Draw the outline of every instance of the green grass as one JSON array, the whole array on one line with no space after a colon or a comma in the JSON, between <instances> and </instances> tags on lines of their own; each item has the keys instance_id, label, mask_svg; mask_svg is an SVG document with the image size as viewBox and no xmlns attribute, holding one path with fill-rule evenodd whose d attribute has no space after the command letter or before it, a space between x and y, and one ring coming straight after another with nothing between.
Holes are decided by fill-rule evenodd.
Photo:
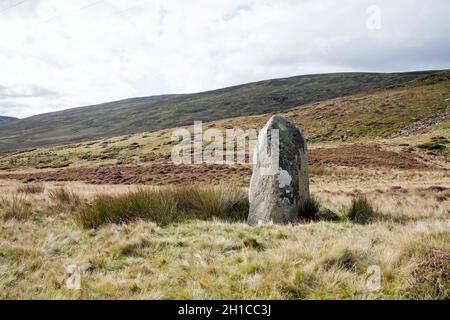
<instances>
[{"instance_id":1,"label":"green grass","mask_svg":"<svg viewBox=\"0 0 450 320\"><path fill-rule=\"evenodd\" d=\"M348 248L344 248L340 250L333 251L325 257L323 259L321 262L322 266L325 270L330 270L334 268L339 269L343 269L349 271L362 273L365 272L368 266L368 259L366 254L358 251L349 249Z\"/></svg>"},{"instance_id":2,"label":"green grass","mask_svg":"<svg viewBox=\"0 0 450 320\"><path fill-rule=\"evenodd\" d=\"M19 219L11 217L0 225L0 277L0 299L272 299L449 299L450 226L448 222L447 203L433 202L429 197L418 197L412 186L408 193L400 195L379 192L374 200L379 205L385 203L384 211L408 215L409 220L377 219L369 224L358 224L344 219L339 223L321 221L292 225L269 225L254 227L238 222L229 222L228 218L240 220L233 212L239 213L241 205L246 208L246 194L242 189L220 188L207 192L201 189L179 190L161 188L163 193L155 194L153 189L143 189L121 194L129 189L110 187L108 199L98 202L105 209L95 208L89 211L85 221L99 226L82 228L72 219L78 217L76 211L56 211L47 204L48 193L23 195L18 198L31 203L32 219ZM320 193L320 201L336 208L345 208L351 196L340 186L334 186L340 193ZM81 290L72 290L66 286L68 266L75 265L80 269L82 280ZM368 285L372 267L380 267L380 286L374 289ZM17 191L9 186L3 188L4 196L10 199ZM100 213L97 220L93 220L89 213ZM93 195L106 189L96 186ZM176 220L166 222L165 213ZM66 185L67 190L79 190L79 184L73 189ZM428 186L427 182L420 179L422 186ZM85 194L94 187L86 186ZM50 192L54 187L50 184L46 184ZM6 211L4 206L0 211L1 216ZM119 213L118 204L125 210ZM92 198L91 207L97 198ZM177 210L172 209L175 202Z\"/></svg>"},{"instance_id":3,"label":"green grass","mask_svg":"<svg viewBox=\"0 0 450 320\"><path fill-rule=\"evenodd\" d=\"M112 223L119 224L139 220L151 221L161 225L193 219L199 219L208 220L214 218L231 221L242 221L247 218L248 210L248 199L246 193L240 189L229 187L212 187L208 188L188 187L179 187L175 188L143 189L119 195L98 195L90 203L83 206L75 215L77 223L85 228L97 228L105 224Z\"/></svg>"},{"instance_id":4,"label":"green grass","mask_svg":"<svg viewBox=\"0 0 450 320\"><path fill-rule=\"evenodd\" d=\"M375 210L370 202L366 197L362 196L358 196L352 200L352 202L347 214L347 217L353 222L361 224L367 224L373 222L380 214Z\"/></svg>"},{"instance_id":5,"label":"green grass","mask_svg":"<svg viewBox=\"0 0 450 320\"><path fill-rule=\"evenodd\" d=\"M86 229L97 228L106 224L122 224L140 220L155 222L160 225L164 225L192 220L206 220L217 219L230 222L243 222L247 220L249 209L248 194L242 189L230 186L204 187L184 187L168 187L155 189L145 188L119 195L97 195L91 202L84 205L75 213L75 218L78 224ZM312 197L299 208L299 218L300 222L315 221L335 221L340 218L327 209L321 210L320 204L316 198Z\"/></svg>"},{"instance_id":6,"label":"green grass","mask_svg":"<svg viewBox=\"0 0 450 320\"><path fill-rule=\"evenodd\" d=\"M441 151L446 149L446 145L450 143L450 142L446 137L438 136L436 137L432 137L430 142L418 145L418 149L419 148L431 151Z\"/></svg>"},{"instance_id":7,"label":"green grass","mask_svg":"<svg viewBox=\"0 0 450 320\"><path fill-rule=\"evenodd\" d=\"M427 143L419 145L418 147L422 149L425 149L430 151L443 150L447 147L439 143L431 142L432 143Z\"/></svg>"}]
</instances>

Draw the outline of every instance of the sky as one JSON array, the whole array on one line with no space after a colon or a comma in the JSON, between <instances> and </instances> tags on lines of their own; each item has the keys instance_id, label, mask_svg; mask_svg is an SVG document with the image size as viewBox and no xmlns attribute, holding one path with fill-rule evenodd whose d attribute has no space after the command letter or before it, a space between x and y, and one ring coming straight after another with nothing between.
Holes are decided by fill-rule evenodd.
<instances>
[{"instance_id":1,"label":"sky","mask_svg":"<svg viewBox=\"0 0 450 320\"><path fill-rule=\"evenodd\" d=\"M356 71L391 72L450 68L450 0L230 0L224 1L198 0L0 0L0 115L22 117L133 97L165 94L198 92L261 80L306 74Z\"/></svg>"}]
</instances>

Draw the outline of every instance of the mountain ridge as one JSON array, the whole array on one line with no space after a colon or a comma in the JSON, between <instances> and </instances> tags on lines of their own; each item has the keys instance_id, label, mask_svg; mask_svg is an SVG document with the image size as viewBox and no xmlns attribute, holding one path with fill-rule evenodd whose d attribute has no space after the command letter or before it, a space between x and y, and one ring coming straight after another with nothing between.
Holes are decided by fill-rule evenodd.
<instances>
[{"instance_id":1,"label":"mountain ridge","mask_svg":"<svg viewBox=\"0 0 450 320\"><path fill-rule=\"evenodd\" d=\"M9 116L0 116L0 123L5 122L16 120L20 120L18 118Z\"/></svg>"},{"instance_id":2,"label":"mountain ridge","mask_svg":"<svg viewBox=\"0 0 450 320\"><path fill-rule=\"evenodd\" d=\"M166 95L132 98L38 115L0 124L0 152L40 146L63 144L134 133L153 131L190 124L195 120L200 120L205 122L235 117L286 111L291 108L332 98L383 89L404 84L419 78L431 75L438 71L415 71L404 73L363 73L359 72L341 73L330 73L315 75L306 75L260 81L199 93Z\"/></svg>"},{"instance_id":3,"label":"mountain ridge","mask_svg":"<svg viewBox=\"0 0 450 320\"><path fill-rule=\"evenodd\" d=\"M442 165L441 159L449 163L450 152L446 146L450 134L450 70L421 78L415 81L388 89L335 98L296 107L280 113L284 117L302 129L311 150L325 146L335 148L320 155L321 161L335 161L346 166L354 160L360 163L377 165L382 162L389 166L390 161L396 161L396 165L410 167L407 160L412 157L426 166ZM0 171L53 169L84 166L122 165L164 161L169 160L173 146L172 131L178 129L188 129L193 135L193 127L191 123L186 126L156 131L117 136L79 143L61 144L56 146L31 148L0 155ZM274 113L229 118L203 123L204 129L213 128L224 133L226 129L260 130ZM394 159L376 148L380 144L386 149L400 152ZM358 149L359 144L369 148ZM371 155L360 157L367 152ZM346 156L341 155L345 151Z\"/></svg>"}]
</instances>

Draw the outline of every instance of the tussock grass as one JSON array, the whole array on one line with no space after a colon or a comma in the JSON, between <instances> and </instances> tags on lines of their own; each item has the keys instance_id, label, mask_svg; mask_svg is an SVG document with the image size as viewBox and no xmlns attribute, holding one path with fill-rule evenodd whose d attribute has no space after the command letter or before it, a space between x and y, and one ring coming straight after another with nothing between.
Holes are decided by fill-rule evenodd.
<instances>
[{"instance_id":1,"label":"tussock grass","mask_svg":"<svg viewBox=\"0 0 450 320\"><path fill-rule=\"evenodd\" d=\"M308 200L300 206L298 214L299 223L325 221L329 222L337 222L341 221L341 217L339 215L327 208L322 206L319 200L315 196L311 196Z\"/></svg>"},{"instance_id":2,"label":"tussock grass","mask_svg":"<svg viewBox=\"0 0 450 320\"><path fill-rule=\"evenodd\" d=\"M243 239L243 243L244 247L254 249L254 250L261 251L265 250L265 246L256 239L251 237L250 237Z\"/></svg>"},{"instance_id":3,"label":"tussock grass","mask_svg":"<svg viewBox=\"0 0 450 320\"><path fill-rule=\"evenodd\" d=\"M116 195L99 194L90 203L82 205L75 215L77 223L87 229L96 228L106 224L121 224L138 220L151 221L161 225L195 219L210 220L214 218L230 222L242 222L247 220L249 209L248 194L242 189L231 186L202 187L194 186L184 186L153 189L140 188L138 190ZM322 209L318 200L314 197L310 197L299 209L299 222L324 220L331 221L336 221L340 218L328 209Z\"/></svg>"},{"instance_id":4,"label":"tussock grass","mask_svg":"<svg viewBox=\"0 0 450 320\"><path fill-rule=\"evenodd\" d=\"M320 282L317 274L309 271L297 271L294 276L292 281L285 282L285 280L279 284L279 290L285 299L296 300L302 300L307 298L310 293L314 291L314 289Z\"/></svg>"},{"instance_id":5,"label":"tussock grass","mask_svg":"<svg viewBox=\"0 0 450 320\"><path fill-rule=\"evenodd\" d=\"M58 205L63 208L65 207L69 207L73 208L78 207L82 204L81 198L74 192L70 191L63 187L54 190L50 190L49 193L49 198Z\"/></svg>"},{"instance_id":6,"label":"tussock grass","mask_svg":"<svg viewBox=\"0 0 450 320\"><path fill-rule=\"evenodd\" d=\"M309 169L309 173L311 177L312 177L319 176L317 177L324 176L331 176L333 171L329 168L324 166L320 166L314 165L316 166L310 166Z\"/></svg>"},{"instance_id":7,"label":"tussock grass","mask_svg":"<svg viewBox=\"0 0 450 320\"><path fill-rule=\"evenodd\" d=\"M423 144L418 145L418 148L427 150L432 151L439 151L444 150L446 149L446 145L450 144L450 142L446 137L440 136L436 136L431 138L431 141Z\"/></svg>"},{"instance_id":8,"label":"tussock grass","mask_svg":"<svg viewBox=\"0 0 450 320\"><path fill-rule=\"evenodd\" d=\"M10 198L2 198L0 202L0 214L4 220L8 220L12 219L19 220L26 220L30 218L33 213L32 208L32 204L23 196L17 194L13 194Z\"/></svg>"},{"instance_id":9,"label":"tussock grass","mask_svg":"<svg viewBox=\"0 0 450 320\"><path fill-rule=\"evenodd\" d=\"M17 192L27 194L36 194L43 193L45 190L45 186L41 183L35 183L33 184L26 184L22 185L17 188Z\"/></svg>"},{"instance_id":10,"label":"tussock grass","mask_svg":"<svg viewBox=\"0 0 450 320\"><path fill-rule=\"evenodd\" d=\"M367 259L366 255L362 252L361 252L347 248L343 248L339 250L333 250L325 257L320 262L324 268L328 271L334 268L342 269L355 272L364 272L368 266Z\"/></svg>"},{"instance_id":11,"label":"tussock grass","mask_svg":"<svg viewBox=\"0 0 450 320\"><path fill-rule=\"evenodd\" d=\"M311 196L310 197L310 198L300 206L299 211L299 220L302 221L313 220L317 219L317 214L320 210L321 206L319 202L315 197Z\"/></svg>"},{"instance_id":12,"label":"tussock grass","mask_svg":"<svg viewBox=\"0 0 450 320\"><path fill-rule=\"evenodd\" d=\"M247 218L248 210L248 199L244 191L236 188L223 186L206 188L194 187L186 187L151 189L142 189L119 195L97 195L92 202L83 206L76 214L76 220L83 228L96 228L102 225L110 223L119 224L139 220L151 221L161 225L191 219L209 219L216 218L232 221L241 221Z\"/></svg>"},{"instance_id":13,"label":"tussock grass","mask_svg":"<svg viewBox=\"0 0 450 320\"><path fill-rule=\"evenodd\" d=\"M373 206L365 196L360 195L353 199L350 207L347 214L348 218L353 222L361 224L367 224L372 222L380 216L379 212L376 211Z\"/></svg>"},{"instance_id":14,"label":"tussock grass","mask_svg":"<svg viewBox=\"0 0 450 320\"><path fill-rule=\"evenodd\" d=\"M136 220L144 220L153 221L160 224L168 223L176 218L176 201L166 193L159 191L151 191L142 189L137 191L130 192L126 194L116 195L99 195L95 197L91 203L84 206L76 213L75 217L78 224L85 228L96 228L102 225L110 223L118 224Z\"/></svg>"},{"instance_id":15,"label":"tussock grass","mask_svg":"<svg viewBox=\"0 0 450 320\"><path fill-rule=\"evenodd\" d=\"M246 220L248 215L249 205L247 193L240 189L230 186L220 186L222 187L204 188L183 188L175 189L175 197L180 194L184 200L180 203L182 207L187 209L192 208L195 215L202 216L205 218L217 217L225 220L242 221Z\"/></svg>"},{"instance_id":16,"label":"tussock grass","mask_svg":"<svg viewBox=\"0 0 450 320\"><path fill-rule=\"evenodd\" d=\"M125 224L101 224L101 228L85 230L74 223L72 217L60 211L51 211L51 215L46 215L48 192L38 196L17 194L21 198L32 203L34 215L28 220L11 219L0 224L0 275L0 299L248 299L448 299L448 267L450 244L450 228L449 201L438 202L434 196L447 193L436 186L449 188L450 178L447 172L414 172L374 174L362 168L359 174L350 174L338 179L327 176L316 178L312 184L312 191L322 204L343 216L347 211L356 191L367 196L373 207L382 209L383 219L378 218L369 224L357 224L345 219L338 223L323 221L311 224L250 226L245 223L229 223L216 219L205 221L188 217L179 222L161 226L141 218ZM132 190L139 190L137 186L105 186L68 183L64 187L94 201L96 194L128 194ZM75 263L81 270L82 291L67 289L67 267ZM18 183L7 181L0 185L0 193L9 200L17 192ZM190 204L188 212L195 212L201 205L191 205L195 197L191 191L182 197L176 208ZM372 265L380 268L380 289L369 288ZM244 191L225 187L225 193L238 192L246 199ZM47 189L52 190L62 184L46 183ZM406 192L390 189L394 185L401 185Z\"/></svg>"}]
</instances>

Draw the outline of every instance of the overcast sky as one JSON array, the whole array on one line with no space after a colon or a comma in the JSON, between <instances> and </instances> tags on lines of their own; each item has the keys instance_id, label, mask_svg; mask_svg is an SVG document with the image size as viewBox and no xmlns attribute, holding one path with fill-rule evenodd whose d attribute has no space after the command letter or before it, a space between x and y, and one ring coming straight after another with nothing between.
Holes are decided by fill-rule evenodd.
<instances>
[{"instance_id":1,"label":"overcast sky","mask_svg":"<svg viewBox=\"0 0 450 320\"><path fill-rule=\"evenodd\" d=\"M160 94L196 92L259 80L305 74L347 71L373 71L386 72L450 68L450 1L446 0L271 0L229 0L223 1L207 0L0 0L0 115L23 117L41 113L125 98Z\"/></svg>"}]
</instances>

